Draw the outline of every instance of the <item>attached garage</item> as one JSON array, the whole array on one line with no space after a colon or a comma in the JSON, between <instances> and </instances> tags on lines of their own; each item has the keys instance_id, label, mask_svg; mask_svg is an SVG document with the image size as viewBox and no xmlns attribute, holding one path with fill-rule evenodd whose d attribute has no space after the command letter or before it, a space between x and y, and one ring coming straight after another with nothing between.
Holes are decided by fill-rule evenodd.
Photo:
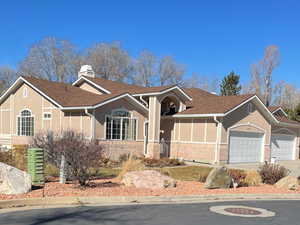
<instances>
[{"instance_id":1,"label":"attached garage","mask_svg":"<svg viewBox=\"0 0 300 225\"><path fill-rule=\"evenodd\" d=\"M276 160L294 160L295 150L295 137L294 135L278 134L273 134L271 138L271 157L275 157Z\"/></svg>"},{"instance_id":2,"label":"attached garage","mask_svg":"<svg viewBox=\"0 0 300 225\"><path fill-rule=\"evenodd\" d=\"M263 144L263 134L261 133L250 132L236 131L230 131L229 144L229 163L244 163L261 162L262 160L262 153L264 145Z\"/></svg>"}]
</instances>

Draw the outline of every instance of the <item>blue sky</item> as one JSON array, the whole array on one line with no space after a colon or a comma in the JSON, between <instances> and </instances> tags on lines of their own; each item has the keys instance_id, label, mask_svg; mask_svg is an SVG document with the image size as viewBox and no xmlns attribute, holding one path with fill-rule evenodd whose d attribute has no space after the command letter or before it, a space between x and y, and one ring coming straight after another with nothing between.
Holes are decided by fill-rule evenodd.
<instances>
[{"instance_id":1,"label":"blue sky","mask_svg":"<svg viewBox=\"0 0 300 225\"><path fill-rule=\"evenodd\" d=\"M8 65L15 66L25 56L28 49L33 43L47 36L54 36L72 41L81 48L85 48L96 42L103 42L120 41L122 45L131 55L136 56L142 49L149 49L159 56L168 55L174 56L176 60L187 67L187 76L194 72L204 75L221 78L232 70L240 74L244 83L249 77L250 65L261 58L265 47L272 44L279 46L281 54L281 64L274 72L275 81L284 80L300 87L300 28L300 2L295 0L276 1L260 0L242 1L220 0L200 1L184 0L144 1L140 0L134 1L88 1L39 0L13 1L1 1L0 28L0 65Z\"/></svg>"}]
</instances>

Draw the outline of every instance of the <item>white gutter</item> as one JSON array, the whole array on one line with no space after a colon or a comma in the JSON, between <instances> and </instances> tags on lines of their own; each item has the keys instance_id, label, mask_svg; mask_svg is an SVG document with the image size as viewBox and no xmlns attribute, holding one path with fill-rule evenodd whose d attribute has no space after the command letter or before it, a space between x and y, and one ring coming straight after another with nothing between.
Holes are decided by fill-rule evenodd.
<instances>
[{"instance_id":1,"label":"white gutter","mask_svg":"<svg viewBox=\"0 0 300 225\"><path fill-rule=\"evenodd\" d=\"M160 95L166 93L175 89L176 89L184 96L190 101L193 99L183 91L185 90L182 90L181 88L176 85L176 86L171 87L162 91L147 93L135 94L131 95L135 97L143 95L144 96L151 96Z\"/></svg>"},{"instance_id":2,"label":"white gutter","mask_svg":"<svg viewBox=\"0 0 300 225\"><path fill-rule=\"evenodd\" d=\"M147 102L143 99L143 95L141 95L139 96L140 100L146 105L147 108L149 106Z\"/></svg>"},{"instance_id":3,"label":"white gutter","mask_svg":"<svg viewBox=\"0 0 300 225\"><path fill-rule=\"evenodd\" d=\"M90 115L91 121L91 139L93 140L95 137L95 119L94 115L88 112L88 108L85 108L85 115L86 113L89 117Z\"/></svg>"},{"instance_id":4,"label":"white gutter","mask_svg":"<svg viewBox=\"0 0 300 225\"><path fill-rule=\"evenodd\" d=\"M195 118L210 117L223 117L226 115L222 114L181 114L177 115L169 116L164 116L165 118L169 118L167 117L172 118Z\"/></svg>"},{"instance_id":5,"label":"white gutter","mask_svg":"<svg viewBox=\"0 0 300 225\"><path fill-rule=\"evenodd\" d=\"M214 120L217 124L217 135L216 139L215 152L215 158L214 162L215 164L219 162L219 149L220 145L219 145L221 137L221 130L222 122L217 119L217 116L214 116L213 118Z\"/></svg>"}]
</instances>

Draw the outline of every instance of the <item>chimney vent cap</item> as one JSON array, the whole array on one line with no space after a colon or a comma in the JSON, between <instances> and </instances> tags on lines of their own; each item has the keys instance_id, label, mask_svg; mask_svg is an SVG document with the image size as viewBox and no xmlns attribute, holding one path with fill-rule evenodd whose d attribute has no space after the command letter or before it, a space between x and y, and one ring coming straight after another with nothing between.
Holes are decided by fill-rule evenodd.
<instances>
[{"instance_id":1,"label":"chimney vent cap","mask_svg":"<svg viewBox=\"0 0 300 225\"><path fill-rule=\"evenodd\" d=\"M83 76L93 77L94 79L95 75L95 74L93 70L91 65L82 65L79 72L78 73L78 77Z\"/></svg>"}]
</instances>

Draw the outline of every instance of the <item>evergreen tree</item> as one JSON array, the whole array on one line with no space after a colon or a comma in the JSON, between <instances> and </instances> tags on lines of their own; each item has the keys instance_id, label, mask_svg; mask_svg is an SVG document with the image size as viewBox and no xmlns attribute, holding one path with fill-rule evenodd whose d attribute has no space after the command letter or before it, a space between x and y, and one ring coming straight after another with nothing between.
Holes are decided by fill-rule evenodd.
<instances>
[{"instance_id":1,"label":"evergreen tree","mask_svg":"<svg viewBox=\"0 0 300 225\"><path fill-rule=\"evenodd\" d=\"M241 85L239 84L240 76L236 74L232 71L223 79L221 84L220 87L220 91L222 96L238 95L240 93L241 89Z\"/></svg>"}]
</instances>

